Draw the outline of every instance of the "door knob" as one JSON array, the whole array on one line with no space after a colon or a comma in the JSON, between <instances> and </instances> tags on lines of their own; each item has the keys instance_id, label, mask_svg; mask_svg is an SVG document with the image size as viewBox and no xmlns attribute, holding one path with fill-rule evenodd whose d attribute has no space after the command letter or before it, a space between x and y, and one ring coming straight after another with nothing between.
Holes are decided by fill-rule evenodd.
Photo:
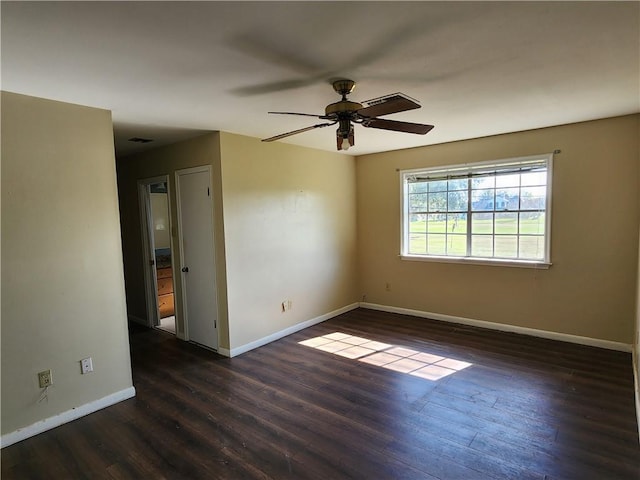
<instances>
[{"instance_id":1,"label":"door knob","mask_svg":"<svg viewBox=\"0 0 640 480\"><path fill-rule=\"evenodd\" d=\"M188 273L189 272L189 268L187 267L182 267L181 271L185 273Z\"/></svg>"}]
</instances>

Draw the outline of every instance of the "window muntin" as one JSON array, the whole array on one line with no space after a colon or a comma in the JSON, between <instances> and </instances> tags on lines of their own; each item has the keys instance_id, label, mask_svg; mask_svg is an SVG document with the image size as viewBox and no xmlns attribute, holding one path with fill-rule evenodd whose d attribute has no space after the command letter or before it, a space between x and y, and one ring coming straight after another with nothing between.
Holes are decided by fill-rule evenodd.
<instances>
[{"instance_id":1,"label":"window muntin","mask_svg":"<svg viewBox=\"0 0 640 480\"><path fill-rule=\"evenodd\" d=\"M552 154L538 156L441 168L405 171L401 172L403 198L402 256L422 258L445 257L491 261L509 261L527 263L550 263L549 252L549 209Z\"/></svg>"}]
</instances>

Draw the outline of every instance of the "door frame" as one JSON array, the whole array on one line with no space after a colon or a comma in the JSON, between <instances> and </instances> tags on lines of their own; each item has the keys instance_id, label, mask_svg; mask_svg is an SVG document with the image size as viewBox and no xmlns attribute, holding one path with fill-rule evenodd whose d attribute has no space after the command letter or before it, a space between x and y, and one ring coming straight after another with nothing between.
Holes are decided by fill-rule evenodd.
<instances>
[{"instance_id":1,"label":"door frame","mask_svg":"<svg viewBox=\"0 0 640 480\"><path fill-rule=\"evenodd\" d=\"M182 169L175 171L176 207L178 236L181 283L181 310L183 322L183 339L189 341L189 319L186 292L186 281L185 274L182 270L185 264L184 253L183 223L181 211L180 176L196 173L207 172L209 176L209 185L211 189L210 196L212 231L211 245L215 270L214 272L215 286L214 292L216 303L216 320L215 325L217 344L219 349L220 341L220 333L217 325L220 317L219 298L217 275L217 264L215 240L215 207L213 191L213 177L211 164ZM203 345L200 345L204 348L210 348Z\"/></svg>"},{"instance_id":2,"label":"door frame","mask_svg":"<svg viewBox=\"0 0 640 480\"><path fill-rule=\"evenodd\" d=\"M168 224L170 235L170 248L172 259L174 258L174 248L172 231L171 210L171 191L168 174L154 177L137 180L139 203L142 248L142 256L144 279L145 302L147 313L147 326L153 328L160 325L160 319L158 301L158 290L156 273L154 237L152 230L153 226L150 191L150 185L160 183L165 183L167 190ZM172 278L173 276L173 264L172 266ZM176 323L176 335L177 333L177 321Z\"/></svg>"}]
</instances>

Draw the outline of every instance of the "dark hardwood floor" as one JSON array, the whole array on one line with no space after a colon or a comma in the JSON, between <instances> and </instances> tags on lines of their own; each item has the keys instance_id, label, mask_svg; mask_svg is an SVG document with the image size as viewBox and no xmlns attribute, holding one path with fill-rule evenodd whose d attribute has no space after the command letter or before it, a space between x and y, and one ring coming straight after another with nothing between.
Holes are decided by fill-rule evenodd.
<instances>
[{"instance_id":1,"label":"dark hardwood floor","mask_svg":"<svg viewBox=\"0 0 640 480\"><path fill-rule=\"evenodd\" d=\"M347 479L599 479L640 479L640 451L634 406L631 358L629 354L379 312L358 309L230 360L159 331L134 329L131 333L133 373L136 397L2 450L2 479L218 479ZM298 343L335 332L355 336L343 340L375 350L343 349L336 354ZM372 343L364 344L362 338L414 350L403 351ZM340 347L325 339L314 342L331 351ZM437 381L421 378L446 374ZM413 371L406 374L390 368Z\"/></svg>"}]
</instances>

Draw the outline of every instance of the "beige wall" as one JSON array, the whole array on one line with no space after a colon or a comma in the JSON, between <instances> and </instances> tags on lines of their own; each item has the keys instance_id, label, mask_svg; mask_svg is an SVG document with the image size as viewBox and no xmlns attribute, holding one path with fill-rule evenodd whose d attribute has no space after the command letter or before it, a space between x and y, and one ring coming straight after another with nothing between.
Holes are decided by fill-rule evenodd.
<instances>
[{"instance_id":1,"label":"beige wall","mask_svg":"<svg viewBox=\"0 0 640 480\"><path fill-rule=\"evenodd\" d=\"M357 157L358 203L358 241L360 292L368 302L626 343L633 342L638 250L639 201L638 194L639 179L638 115L634 115L393 152ZM398 169L404 169L489 160L551 152L559 148L563 152L555 157L553 187L552 228L552 265L549 270L405 261L398 259L400 247L400 202ZM385 291L385 283L391 283L391 291Z\"/></svg>"},{"instance_id":2,"label":"beige wall","mask_svg":"<svg viewBox=\"0 0 640 480\"><path fill-rule=\"evenodd\" d=\"M144 285L143 259L137 184L138 180L164 175L168 175L173 244L174 248L174 294L176 309L176 322L178 333L184 335L184 325L182 315L182 291L180 267L178 263L179 255L179 244L177 234L177 213L175 174L176 170L205 165L212 165L214 213L214 232L216 267L216 278L219 291L218 299L219 319L218 327L220 347L229 349L226 297L226 281L220 164L220 155L219 134L215 132L182 142L119 159L117 165L123 239L127 301L129 314L142 319L147 319Z\"/></svg>"},{"instance_id":3,"label":"beige wall","mask_svg":"<svg viewBox=\"0 0 640 480\"><path fill-rule=\"evenodd\" d=\"M231 348L238 348L300 323L320 316L358 301L355 262L356 231L355 192L355 160L349 156L304 148L277 142L265 144L253 138L221 133L221 145L225 232ZM281 304L285 300L292 300L292 309L282 313Z\"/></svg>"},{"instance_id":4,"label":"beige wall","mask_svg":"<svg viewBox=\"0 0 640 480\"><path fill-rule=\"evenodd\" d=\"M111 115L106 111L2 92L2 180L2 305L1 309L2 409L2 434L7 433L132 387L126 316ZM37 372L52 368L53 385L48 391L48 400L37 403L42 390L38 387ZM80 373L80 360L88 355L93 358L94 372L86 375Z\"/></svg>"}]
</instances>

